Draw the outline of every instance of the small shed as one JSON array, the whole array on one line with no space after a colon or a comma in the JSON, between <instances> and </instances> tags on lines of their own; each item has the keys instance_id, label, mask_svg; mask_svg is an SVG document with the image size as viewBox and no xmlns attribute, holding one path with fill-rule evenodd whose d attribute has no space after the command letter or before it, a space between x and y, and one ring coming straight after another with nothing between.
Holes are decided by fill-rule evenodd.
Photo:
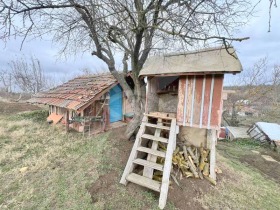
<instances>
[{"instance_id":1,"label":"small shed","mask_svg":"<svg viewBox=\"0 0 280 210\"><path fill-rule=\"evenodd\" d=\"M164 112L171 116L176 116L177 122L179 129L178 139L183 140L196 147L204 147L210 149L211 153L210 168L210 174L215 180L214 166L215 168L215 147L218 131L220 131L223 102L223 84L224 74L229 73L233 74L240 73L242 69L241 64L233 48L226 49L222 47L216 48L209 48L197 51L164 55L151 57L146 63L144 67L140 72L140 76L147 77L147 90L145 111L147 114L160 112Z\"/></svg>"},{"instance_id":2,"label":"small shed","mask_svg":"<svg viewBox=\"0 0 280 210\"><path fill-rule=\"evenodd\" d=\"M280 125L275 123L261 122L257 122L253 124L247 131L251 138L255 139L261 142L266 142L266 141L271 144L274 144L275 147L280 146Z\"/></svg>"},{"instance_id":3,"label":"small shed","mask_svg":"<svg viewBox=\"0 0 280 210\"><path fill-rule=\"evenodd\" d=\"M48 120L54 123L61 122L78 131L83 132L87 126L89 130L92 126L94 130L104 130L114 123L121 122L125 120L124 116L129 113L131 116L132 109L121 87L115 78L110 73L95 75L78 77L48 91L38 93L27 102L31 103L44 104L49 106L49 115Z\"/></svg>"}]
</instances>

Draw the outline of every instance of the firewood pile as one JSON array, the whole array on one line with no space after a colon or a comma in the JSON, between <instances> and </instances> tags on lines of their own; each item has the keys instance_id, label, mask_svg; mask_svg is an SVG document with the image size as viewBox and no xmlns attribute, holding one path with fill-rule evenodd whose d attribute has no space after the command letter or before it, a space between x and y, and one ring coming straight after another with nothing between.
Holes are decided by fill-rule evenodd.
<instances>
[{"instance_id":1,"label":"firewood pile","mask_svg":"<svg viewBox=\"0 0 280 210\"><path fill-rule=\"evenodd\" d=\"M192 177L199 179L207 179L211 184L216 185L216 181L209 177L210 165L210 150L202 147L197 148L197 147L187 145L181 142L179 142L173 154L172 162L173 166L171 176L175 183L180 187L178 180L181 180L183 177L188 178ZM159 170L154 173L153 179L161 181L162 174ZM159 149L162 151L166 151L166 147L163 143L159 143ZM164 163L164 158L158 156L157 163L162 164ZM221 173L220 169L216 168L216 173Z\"/></svg>"}]
</instances>

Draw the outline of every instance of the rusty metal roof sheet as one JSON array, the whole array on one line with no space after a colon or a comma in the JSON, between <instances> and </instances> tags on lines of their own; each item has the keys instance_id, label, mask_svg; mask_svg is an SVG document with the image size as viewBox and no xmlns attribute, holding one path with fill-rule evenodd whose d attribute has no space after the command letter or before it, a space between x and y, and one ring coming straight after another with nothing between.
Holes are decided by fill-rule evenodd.
<instances>
[{"instance_id":1,"label":"rusty metal roof sheet","mask_svg":"<svg viewBox=\"0 0 280 210\"><path fill-rule=\"evenodd\" d=\"M52 105L64 108L76 110L84 106L88 103L95 99L97 95L108 88L112 87L117 84L117 80L110 74L99 74L101 75L96 75L80 77L71 80L59 86L48 91L38 93L32 98L27 102L31 103L35 103Z\"/></svg>"}]
</instances>

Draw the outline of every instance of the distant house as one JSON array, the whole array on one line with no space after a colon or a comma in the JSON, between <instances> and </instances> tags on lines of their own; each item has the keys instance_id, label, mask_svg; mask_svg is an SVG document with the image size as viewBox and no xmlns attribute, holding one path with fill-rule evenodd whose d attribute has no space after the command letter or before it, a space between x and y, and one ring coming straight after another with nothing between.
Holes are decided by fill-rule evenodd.
<instances>
[{"instance_id":1,"label":"distant house","mask_svg":"<svg viewBox=\"0 0 280 210\"><path fill-rule=\"evenodd\" d=\"M67 82L57 87L45 92L41 92L37 94L27 102L33 103L49 105L49 114L48 121L55 124L59 122L69 124L69 127L81 132L85 130L85 126L95 125L98 124L98 129L102 129L99 122L103 123L103 129L109 126L113 123L124 120L124 115L130 113L131 116L132 109L121 87L113 76L107 73L106 74L78 77Z\"/></svg>"},{"instance_id":2,"label":"distant house","mask_svg":"<svg viewBox=\"0 0 280 210\"><path fill-rule=\"evenodd\" d=\"M238 112L237 114L240 116L251 116L258 117L259 115L259 111L258 111L255 109L249 106L243 106L245 107L241 107Z\"/></svg>"}]
</instances>

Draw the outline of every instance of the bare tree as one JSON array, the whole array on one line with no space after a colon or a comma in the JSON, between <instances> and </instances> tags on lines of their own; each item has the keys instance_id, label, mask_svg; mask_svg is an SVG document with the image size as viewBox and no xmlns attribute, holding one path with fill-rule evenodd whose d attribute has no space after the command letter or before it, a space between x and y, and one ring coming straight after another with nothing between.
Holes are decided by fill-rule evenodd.
<instances>
[{"instance_id":1,"label":"bare tree","mask_svg":"<svg viewBox=\"0 0 280 210\"><path fill-rule=\"evenodd\" d=\"M272 74L272 81L271 81L273 88L273 101L275 105L279 106L280 104L280 66L279 64L275 64L274 67Z\"/></svg>"},{"instance_id":2,"label":"bare tree","mask_svg":"<svg viewBox=\"0 0 280 210\"><path fill-rule=\"evenodd\" d=\"M12 77L11 73L7 70L2 69L1 71L0 69L0 83L1 85L1 82L5 92L12 92Z\"/></svg>"},{"instance_id":3,"label":"bare tree","mask_svg":"<svg viewBox=\"0 0 280 210\"><path fill-rule=\"evenodd\" d=\"M145 92L144 81L138 76L149 54L157 51L180 50L186 50L192 47L196 47L200 44L204 45L219 41L227 46L233 41L243 41L249 37L238 38L233 36L233 30L245 24L252 10L252 6L248 0L229 0L225 1L215 0L208 1L204 0L133 0L64 0L58 1L52 0L46 1L36 0L30 1L12 0L8 1L0 0L0 15L1 31L0 38L5 39L13 35L22 36L24 41L27 36L34 37L40 37L47 33L52 35L54 40L62 44L62 52L74 53L80 50L89 52L103 61L122 87L128 99L133 105L135 115L127 130L127 136L131 135L138 126L142 116ZM129 86L124 77L130 65L132 70L131 75L135 84L134 89ZM117 71L116 62L119 53L123 55L123 71Z\"/></svg>"},{"instance_id":4,"label":"bare tree","mask_svg":"<svg viewBox=\"0 0 280 210\"><path fill-rule=\"evenodd\" d=\"M277 107L278 105L277 101L279 100L280 95L279 91L280 77L280 69L278 65L275 65L273 70L268 69L268 61L267 57L259 59L251 68L245 70L237 77L238 83L233 85L232 87L236 92L229 95L228 99L226 103L231 106L231 112L232 110L231 119L231 124L236 126L238 123L237 116L238 112L242 110L246 106L254 107L258 109L258 111L270 112L273 106Z\"/></svg>"},{"instance_id":5,"label":"bare tree","mask_svg":"<svg viewBox=\"0 0 280 210\"><path fill-rule=\"evenodd\" d=\"M32 56L29 64L24 58L14 60L9 63L10 67L10 73L11 73L16 85L24 92L26 92L34 94L43 90L47 88L47 82L46 77L43 70L42 69L39 60L38 60L33 57Z\"/></svg>"}]
</instances>

